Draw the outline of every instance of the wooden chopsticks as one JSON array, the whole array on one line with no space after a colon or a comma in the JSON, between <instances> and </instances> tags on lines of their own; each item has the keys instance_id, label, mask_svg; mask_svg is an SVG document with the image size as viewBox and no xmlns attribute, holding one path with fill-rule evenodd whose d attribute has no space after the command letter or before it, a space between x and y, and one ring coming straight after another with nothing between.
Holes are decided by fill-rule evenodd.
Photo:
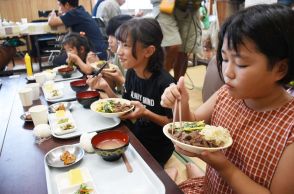
<instances>
[{"instance_id":1,"label":"wooden chopsticks","mask_svg":"<svg viewBox=\"0 0 294 194\"><path fill-rule=\"evenodd\" d=\"M179 105L179 120L181 130L182 128L182 109L181 102L180 100L176 100L174 106L173 118L172 127L172 134L174 134L175 123L176 115L176 113Z\"/></svg>"}]
</instances>

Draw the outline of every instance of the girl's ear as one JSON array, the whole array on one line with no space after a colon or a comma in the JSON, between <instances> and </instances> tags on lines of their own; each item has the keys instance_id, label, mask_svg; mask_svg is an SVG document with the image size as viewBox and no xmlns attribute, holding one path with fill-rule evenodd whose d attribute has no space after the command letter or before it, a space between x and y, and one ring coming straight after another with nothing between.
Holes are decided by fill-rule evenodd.
<instances>
[{"instance_id":1,"label":"girl's ear","mask_svg":"<svg viewBox=\"0 0 294 194\"><path fill-rule=\"evenodd\" d=\"M280 80L287 74L288 70L288 59L284 59L282 60L278 61L280 62L276 62L278 63L275 68L277 79L278 80Z\"/></svg>"},{"instance_id":2,"label":"girl's ear","mask_svg":"<svg viewBox=\"0 0 294 194\"><path fill-rule=\"evenodd\" d=\"M146 48L145 47L145 52L144 56L147 58L150 58L148 57L152 56L156 49L155 46L151 45L149 46Z\"/></svg>"}]
</instances>

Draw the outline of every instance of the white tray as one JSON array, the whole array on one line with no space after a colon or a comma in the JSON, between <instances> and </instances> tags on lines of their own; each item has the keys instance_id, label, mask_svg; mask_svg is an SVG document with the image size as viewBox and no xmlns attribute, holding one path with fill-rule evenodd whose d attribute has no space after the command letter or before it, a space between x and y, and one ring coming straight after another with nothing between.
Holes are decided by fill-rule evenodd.
<instances>
[{"instance_id":1,"label":"white tray","mask_svg":"<svg viewBox=\"0 0 294 194\"><path fill-rule=\"evenodd\" d=\"M50 99L46 91L42 86L42 88L44 95L46 101L53 103L65 101L68 101L76 99L76 92L71 89L70 84L70 82L73 80L69 80L67 81L59 82L55 82L54 84L62 93L62 97L58 98Z\"/></svg>"},{"instance_id":2,"label":"white tray","mask_svg":"<svg viewBox=\"0 0 294 194\"><path fill-rule=\"evenodd\" d=\"M67 78L63 78L57 71L56 76L54 79L55 82L63 81L68 80L78 79L83 77L83 74L78 70L77 70L70 76L72 77Z\"/></svg>"},{"instance_id":3,"label":"white tray","mask_svg":"<svg viewBox=\"0 0 294 194\"><path fill-rule=\"evenodd\" d=\"M71 102L71 113L77 128L74 132L62 135L58 135L54 133L53 132L52 128L54 125L55 116L53 112L51 115L50 113L48 117L50 126L52 131L52 135L57 138L66 139L78 136L85 132L92 132L99 131L115 127L116 126L120 123L120 119L118 118L107 118L103 117L89 109L82 108L84 107L76 101L72 101L74 102Z\"/></svg>"},{"instance_id":4,"label":"white tray","mask_svg":"<svg viewBox=\"0 0 294 194\"><path fill-rule=\"evenodd\" d=\"M132 173L127 172L127 170L122 158L114 162L110 162L104 161L101 157L96 154L85 154L82 161L70 167L61 169L57 168L48 167L44 159L47 186L48 194L58 194L57 184L55 180L56 176L63 173L75 168L80 168L85 167L89 169L91 177L92 177L98 194L165 194L165 188L163 184L159 178L155 174L136 151L130 143L128 148L125 153L133 169Z\"/></svg>"}]
</instances>

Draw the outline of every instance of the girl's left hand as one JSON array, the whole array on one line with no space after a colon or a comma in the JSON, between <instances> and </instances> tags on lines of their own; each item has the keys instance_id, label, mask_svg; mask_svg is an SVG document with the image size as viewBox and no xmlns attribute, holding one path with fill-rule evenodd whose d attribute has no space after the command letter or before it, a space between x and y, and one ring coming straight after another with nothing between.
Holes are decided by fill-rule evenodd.
<instances>
[{"instance_id":1,"label":"girl's left hand","mask_svg":"<svg viewBox=\"0 0 294 194\"><path fill-rule=\"evenodd\" d=\"M69 64L78 64L79 56L73 53L68 52L67 54L67 58L66 62Z\"/></svg>"},{"instance_id":2,"label":"girl's left hand","mask_svg":"<svg viewBox=\"0 0 294 194\"><path fill-rule=\"evenodd\" d=\"M130 120L139 118L144 116L145 111L147 110L143 104L138 101L131 101L131 105L134 105L135 106L134 111L131 112L124 115L119 118L123 119L130 119Z\"/></svg>"},{"instance_id":3,"label":"girl's left hand","mask_svg":"<svg viewBox=\"0 0 294 194\"><path fill-rule=\"evenodd\" d=\"M218 171L222 171L228 168L230 164L229 159L228 161L224 154L224 153L220 151L212 152L204 151L200 154L193 153L186 151L182 149L177 146L175 146L176 151L184 155L191 157L197 157L203 160L204 161L216 170Z\"/></svg>"},{"instance_id":4,"label":"girl's left hand","mask_svg":"<svg viewBox=\"0 0 294 194\"><path fill-rule=\"evenodd\" d=\"M87 55L86 59L86 63L89 64L94 63L99 61L99 58L98 57L94 52L90 51Z\"/></svg>"}]
</instances>

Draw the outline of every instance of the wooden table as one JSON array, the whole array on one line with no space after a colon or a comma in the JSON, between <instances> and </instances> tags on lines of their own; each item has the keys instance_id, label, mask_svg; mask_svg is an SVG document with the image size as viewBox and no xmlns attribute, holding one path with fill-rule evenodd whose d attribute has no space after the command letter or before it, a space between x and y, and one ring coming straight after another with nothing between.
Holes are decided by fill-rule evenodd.
<instances>
[{"instance_id":1,"label":"wooden table","mask_svg":"<svg viewBox=\"0 0 294 194\"><path fill-rule=\"evenodd\" d=\"M25 76L21 75L20 77L11 78L5 77L1 77L3 85L0 91L0 144L1 148L0 153L0 194L43 194L47 193L47 189L44 165L44 155L51 149L61 145L77 143L80 138L75 138L67 140L63 140L55 138L46 141L39 145L35 143L35 140L32 133L33 124L25 123L20 118L21 114L28 109L22 107L17 91L25 85ZM115 128L127 132L130 137L130 141L132 145L163 183L167 194L177 194L182 192L177 186L169 177L162 168L134 136L123 124ZM41 100L35 101L34 104L47 104L42 96Z\"/></svg>"}]
</instances>

